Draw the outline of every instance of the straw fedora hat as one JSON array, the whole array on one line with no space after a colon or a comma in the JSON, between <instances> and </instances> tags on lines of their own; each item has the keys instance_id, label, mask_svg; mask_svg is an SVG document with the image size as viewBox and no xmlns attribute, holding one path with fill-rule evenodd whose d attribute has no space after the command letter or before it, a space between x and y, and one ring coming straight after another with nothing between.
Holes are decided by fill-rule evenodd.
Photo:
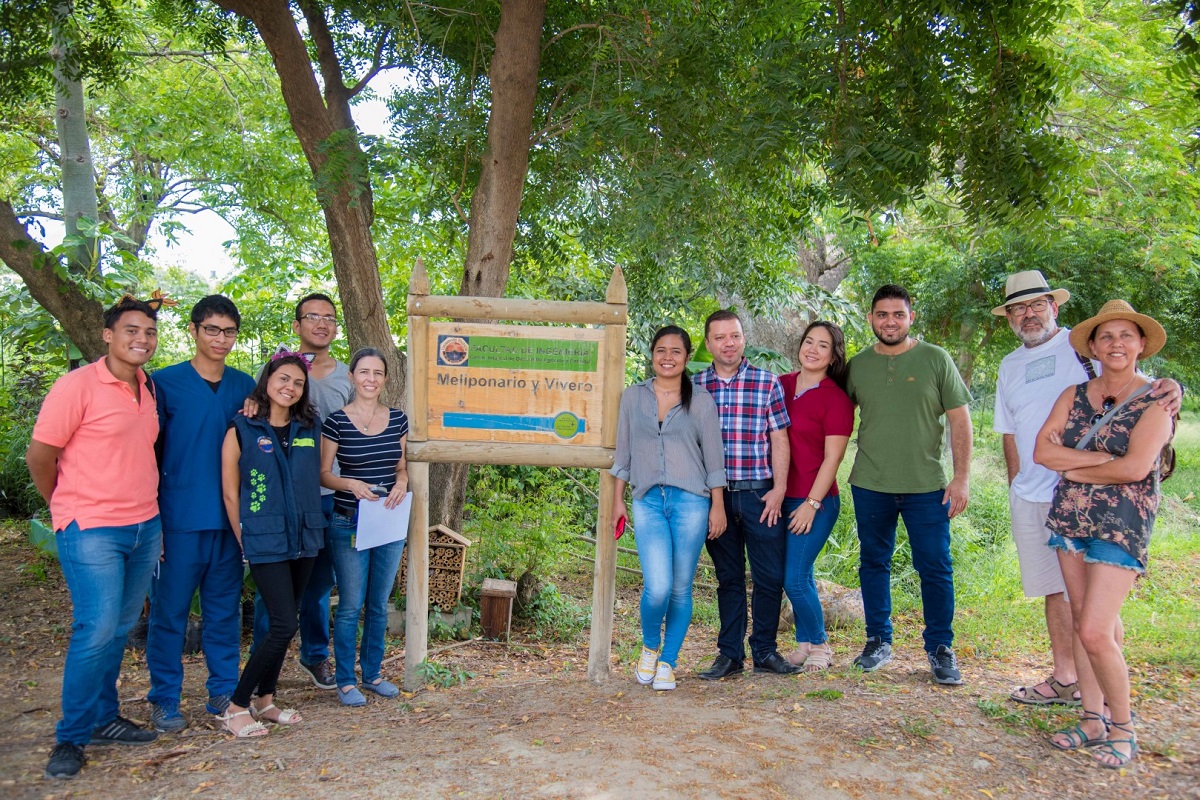
<instances>
[{"instance_id":1,"label":"straw fedora hat","mask_svg":"<svg viewBox=\"0 0 1200 800\"><path fill-rule=\"evenodd\" d=\"M1009 275L1006 281L1006 298L1004 303L992 309L992 313L997 316L1006 316L1006 305L1016 302L1033 300L1040 296L1050 295L1059 306L1070 299L1070 292L1065 289L1051 289L1048 283L1040 271L1036 270L1028 270Z\"/></svg>"},{"instance_id":2,"label":"straw fedora hat","mask_svg":"<svg viewBox=\"0 0 1200 800\"><path fill-rule=\"evenodd\" d=\"M1159 322L1147 315L1137 313L1126 301L1115 299L1107 302L1096 315L1082 322L1070 330L1070 342L1073 348L1085 358L1094 358L1087 344L1094 329L1103 323L1112 320L1123 320L1132 321L1140 327L1145 336L1146 346L1139 358L1147 358L1159 352L1167 341L1166 332Z\"/></svg>"}]
</instances>

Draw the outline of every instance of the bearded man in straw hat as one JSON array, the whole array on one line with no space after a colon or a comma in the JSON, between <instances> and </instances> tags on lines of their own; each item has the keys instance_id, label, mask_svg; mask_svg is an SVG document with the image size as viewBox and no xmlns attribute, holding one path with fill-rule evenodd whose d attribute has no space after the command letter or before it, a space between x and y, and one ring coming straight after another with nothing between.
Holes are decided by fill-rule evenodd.
<instances>
[{"instance_id":1,"label":"bearded man in straw hat","mask_svg":"<svg viewBox=\"0 0 1200 800\"><path fill-rule=\"evenodd\" d=\"M1099 365L1079 355L1071 345L1069 329L1057 327L1057 309L1071 298L1068 290L1051 287L1039 270L1026 270L1007 276L1004 303L992 309L993 315L1006 317L1013 332L1023 344L1003 359L998 375L993 428L1001 434L1008 474L1011 523L1026 597L1044 597L1046 623L1051 647L1052 671L1043 682L1017 688L1009 697L1016 702L1035 705L1079 705L1077 677L1072 648L1072 617L1056 553L1046 545L1050 533L1045 524L1059 474L1033 462L1035 439L1062 390L1096 376ZM1177 412L1181 403L1181 389L1175 381L1155 381L1152 393L1170 414Z\"/></svg>"}]
</instances>

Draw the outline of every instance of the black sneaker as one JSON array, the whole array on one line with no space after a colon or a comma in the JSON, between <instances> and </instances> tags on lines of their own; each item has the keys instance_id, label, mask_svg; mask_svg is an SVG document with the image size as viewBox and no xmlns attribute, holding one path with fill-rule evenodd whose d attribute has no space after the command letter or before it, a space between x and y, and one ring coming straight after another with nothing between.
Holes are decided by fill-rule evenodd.
<instances>
[{"instance_id":1,"label":"black sneaker","mask_svg":"<svg viewBox=\"0 0 1200 800\"><path fill-rule=\"evenodd\" d=\"M303 671L310 675L316 687L322 689L336 689L336 682L334 668L331 660L327 658L315 664L307 664L301 660L298 661L299 665Z\"/></svg>"},{"instance_id":2,"label":"black sneaker","mask_svg":"<svg viewBox=\"0 0 1200 800\"><path fill-rule=\"evenodd\" d=\"M157 738L157 732L139 727L128 719L118 716L113 721L94 729L90 743L98 745L110 744L137 745L149 744Z\"/></svg>"},{"instance_id":3,"label":"black sneaker","mask_svg":"<svg viewBox=\"0 0 1200 800\"><path fill-rule=\"evenodd\" d=\"M869 637L860 655L854 659L853 665L865 672L873 672L891 661L893 657L891 643L882 641L881 637Z\"/></svg>"},{"instance_id":4,"label":"black sneaker","mask_svg":"<svg viewBox=\"0 0 1200 800\"><path fill-rule=\"evenodd\" d=\"M62 742L57 744L52 751L43 776L49 779L71 779L77 776L86 762L83 747L74 744Z\"/></svg>"},{"instance_id":5,"label":"black sneaker","mask_svg":"<svg viewBox=\"0 0 1200 800\"><path fill-rule=\"evenodd\" d=\"M928 653L928 661L936 683L946 685L959 685L963 683L960 671L958 668L954 652L949 646L941 645L932 653Z\"/></svg>"}]
</instances>

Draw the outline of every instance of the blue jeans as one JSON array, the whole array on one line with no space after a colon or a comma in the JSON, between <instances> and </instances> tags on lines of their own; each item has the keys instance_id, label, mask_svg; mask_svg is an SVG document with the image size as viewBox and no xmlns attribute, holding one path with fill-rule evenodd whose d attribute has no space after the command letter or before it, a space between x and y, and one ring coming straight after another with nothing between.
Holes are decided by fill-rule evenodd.
<instances>
[{"instance_id":1,"label":"blue jeans","mask_svg":"<svg viewBox=\"0 0 1200 800\"><path fill-rule=\"evenodd\" d=\"M949 503L942 503L943 490L913 494L888 494L851 486L861 551L859 574L865 612L867 637L879 637L886 643L892 640L890 575L898 518L902 518L909 536L913 565L920 578L925 628L923 634L925 651L932 653L941 645L953 646L952 625L955 605L950 540Z\"/></svg>"},{"instance_id":2,"label":"blue jeans","mask_svg":"<svg viewBox=\"0 0 1200 800\"><path fill-rule=\"evenodd\" d=\"M238 683L240 660L240 614L244 570L241 551L232 530L183 531L163 533L163 558L153 585L146 654L151 681L148 700L154 703L180 700L184 675L182 656L193 596L199 587L203 618L202 647L208 671L207 692L210 697L231 694Z\"/></svg>"},{"instance_id":3,"label":"blue jeans","mask_svg":"<svg viewBox=\"0 0 1200 800\"><path fill-rule=\"evenodd\" d=\"M705 542L718 582L717 596L721 626L718 638L718 650L732 661L742 663L745 657L744 643L747 625L747 609L745 579L747 557L754 585L750 606L754 624L749 639L752 658L760 662L776 651L776 637L782 599L787 531L782 518L773 526L759 521L765 505L762 499L767 490L727 491L723 495L728 526L722 536Z\"/></svg>"},{"instance_id":4,"label":"blue jeans","mask_svg":"<svg viewBox=\"0 0 1200 800\"><path fill-rule=\"evenodd\" d=\"M693 606L692 591L695 570L708 530L710 498L670 486L656 485L632 504L637 548L644 578L640 609L643 643L648 649L657 650L662 647L659 660L674 667L692 617Z\"/></svg>"},{"instance_id":5,"label":"blue jeans","mask_svg":"<svg viewBox=\"0 0 1200 800\"><path fill-rule=\"evenodd\" d=\"M330 627L330 594L335 584L332 555L326 545L317 554L299 606L300 661L313 666L329 658ZM255 597L255 614L251 653L255 650L267 635L270 626L268 613L259 591ZM333 494L322 495L322 509L328 523L333 513Z\"/></svg>"},{"instance_id":6,"label":"blue jeans","mask_svg":"<svg viewBox=\"0 0 1200 800\"><path fill-rule=\"evenodd\" d=\"M123 526L101 527L81 530L75 520L55 535L59 559L71 596L73 607L72 633L64 665L62 695L62 718L56 729L57 742L85 746L90 740L94 728L107 724L117 717L119 709L117 683L128 632L140 615L153 573L161 551L161 523L156 515L145 522Z\"/></svg>"},{"instance_id":7,"label":"blue jeans","mask_svg":"<svg viewBox=\"0 0 1200 800\"><path fill-rule=\"evenodd\" d=\"M789 531L787 536L784 586L793 608L796 631L796 641L817 644L825 643L827 639L822 608L818 594L814 574L815 562L834 528L840 512L840 495L825 498L820 510L815 513L810 531L805 534L794 534ZM805 504L804 498L785 498L782 509L786 524L794 510Z\"/></svg>"},{"instance_id":8,"label":"blue jeans","mask_svg":"<svg viewBox=\"0 0 1200 800\"><path fill-rule=\"evenodd\" d=\"M389 602L405 545L403 540L360 551L356 550L352 542L357 528L356 519L334 512L325 549L331 552L339 594L339 601L334 619L335 676L338 687L355 685L355 649L360 614L365 610L360 654L359 659L363 682L372 683L379 677L385 646Z\"/></svg>"}]
</instances>

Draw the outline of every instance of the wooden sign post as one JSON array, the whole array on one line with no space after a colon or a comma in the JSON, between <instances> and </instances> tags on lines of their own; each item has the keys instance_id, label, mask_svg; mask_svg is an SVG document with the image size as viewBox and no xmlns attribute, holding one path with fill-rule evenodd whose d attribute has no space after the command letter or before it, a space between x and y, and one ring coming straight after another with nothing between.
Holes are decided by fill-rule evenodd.
<instances>
[{"instance_id":1,"label":"wooden sign post","mask_svg":"<svg viewBox=\"0 0 1200 800\"><path fill-rule=\"evenodd\" d=\"M408 376L410 427L407 458L414 495L408 549L405 687L413 691L422 684L418 668L427 656L428 588L428 475L430 462L586 467L601 469L588 672L590 678L600 682L609 672L615 591L616 541L609 535L616 480L606 471L613 465L620 397L623 389L627 322L627 292L621 268L614 269L603 303L430 295L424 264L419 260L410 282L407 306L409 319ZM513 322L569 324L582 327L500 324ZM473 322L430 322L430 318L469 319Z\"/></svg>"}]
</instances>

